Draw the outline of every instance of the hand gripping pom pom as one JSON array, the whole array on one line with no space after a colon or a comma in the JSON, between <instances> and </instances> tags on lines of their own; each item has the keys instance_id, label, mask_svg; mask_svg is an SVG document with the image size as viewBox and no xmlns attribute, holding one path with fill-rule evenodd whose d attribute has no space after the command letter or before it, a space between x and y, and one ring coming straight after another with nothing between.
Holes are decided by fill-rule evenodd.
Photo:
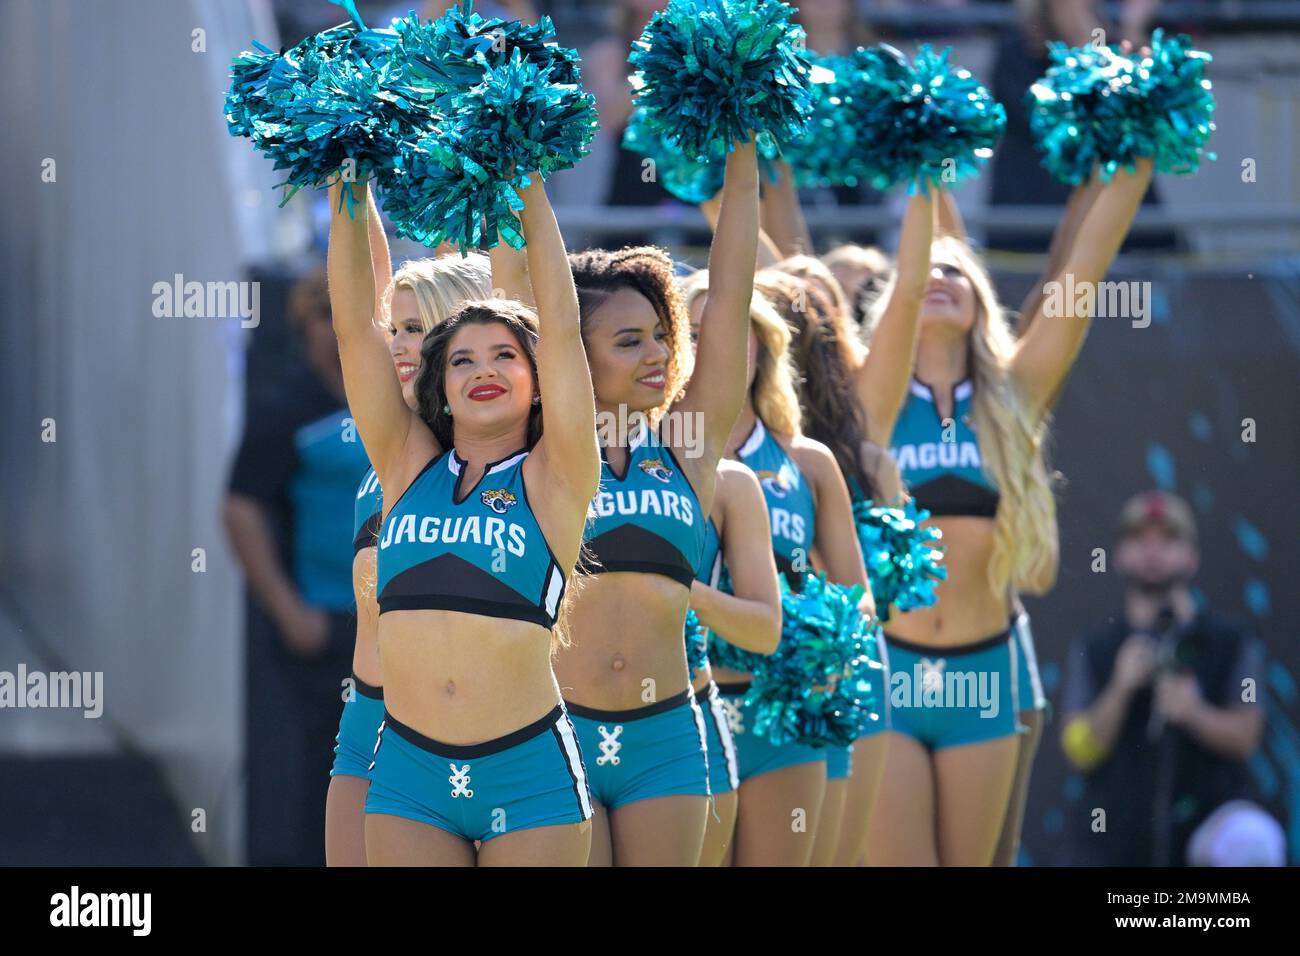
<instances>
[{"instance_id":1,"label":"hand gripping pom pom","mask_svg":"<svg viewBox=\"0 0 1300 956\"><path fill-rule=\"evenodd\" d=\"M803 29L790 23L792 8L776 0L671 0L665 10L654 14L628 58L637 71L632 79L637 105L645 109L647 129L694 162L707 162L730 151L736 141L746 142L753 133L769 149L802 134L812 107L808 81L809 65L803 53Z\"/></svg>"},{"instance_id":2,"label":"hand gripping pom pom","mask_svg":"<svg viewBox=\"0 0 1300 956\"><path fill-rule=\"evenodd\" d=\"M853 510L862 552L879 619L888 622L893 605L903 611L932 606L937 600L936 585L947 578L947 568L942 566L943 552L939 544L942 534L937 528L922 527L922 523L931 516L928 511L918 511L912 499L901 507L873 507L869 501L861 500L854 503Z\"/></svg>"},{"instance_id":3,"label":"hand gripping pom pom","mask_svg":"<svg viewBox=\"0 0 1300 956\"><path fill-rule=\"evenodd\" d=\"M1192 42L1184 35L1167 38L1159 28L1152 36L1150 56L1127 57L1116 47L1049 45L1050 67L1027 94L1030 128L1045 167L1057 180L1074 186L1088 181L1098 167L1102 182L1109 181L1119 169L1133 170L1138 159L1152 157L1157 173L1195 173L1205 152L1205 146L1215 126L1212 120L1214 101L1210 82L1203 77L1210 55L1190 48Z\"/></svg>"}]
</instances>

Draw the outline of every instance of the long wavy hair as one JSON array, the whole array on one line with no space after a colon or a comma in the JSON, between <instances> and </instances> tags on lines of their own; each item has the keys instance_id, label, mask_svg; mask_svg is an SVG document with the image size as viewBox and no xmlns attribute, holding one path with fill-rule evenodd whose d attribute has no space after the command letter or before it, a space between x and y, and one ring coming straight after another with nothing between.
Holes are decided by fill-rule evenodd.
<instances>
[{"instance_id":1,"label":"long wavy hair","mask_svg":"<svg viewBox=\"0 0 1300 956\"><path fill-rule=\"evenodd\" d=\"M803 431L810 437L825 444L833 453L845 478L855 480L864 495L873 500L878 500L878 489L863 463L863 448L867 440L867 424L865 414L856 396L853 374L847 364L841 331L832 319L833 304L818 285L776 269L764 269L755 276L755 288L769 300L784 319L792 334L789 352L798 373L798 392L801 404Z\"/></svg>"},{"instance_id":2,"label":"long wavy hair","mask_svg":"<svg viewBox=\"0 0 1300 956\"><path fill-rule=\"evenodd\" d=\"M965 242L949 236L934 241L934 250L950 253L973 288L977 316L968 337L970 374L973 385L973 418L985 471L1001 493L995 524L994 549L987 576L996 593L1010 586L1039 589L1054 576L1059 545L1052 481L1045 459L1045 444L1050 422L1049 415L1037 422L1010 377L1009 368L1017 344L1006 313L1000 304L990 276L976 253ZM868 343L886 307L894 285L892 280L883 294L872 303L864 330Z\"/></svg>"},{"instance_id":3,"label":"long wavy hair","mask_svg":"<svg viewBox=\"0 0 1300 956\"><path fill-rule=\"evenodd\" d=\"M828 318L833 324L847 364L850 369L857 369L864 361L866 349L852 325L852 307L842 287L829 268L820 259L806 255L796 255L780 261L771 268L788 274L802 280L810 286L819 287L830 302L831 310Z\"/></svg>"},{"instance_id":4,"label":"long wavy hair","mask_svg":"<svg viewBox=\"0 0 1300 956\"><path fill-rule=\"evenodd\" d=\"M385 323L390 322L392 297L398 291L409 291L415 296L420 323L426 335L464 303L491 299L494 294L490 261L485 255L475 253L464 257L454 254L405 261L395 273L383 296L385 315L378 318Z\"/></svg>"},{"instance_id":5,"label":"long wavy hair","mask_svg":"<svg viewBox=\"0 0 1300 956\"><path fill-rule=\"evenodd\" d=\"M620 290L629 289L639 293L649 301L663 327L669 355L665 375L664 401L646 413L652 426L656 425L664 413L680 396L691 373L692 361L689 313L678 286L671 257L657 246L626 247L617 251L589 250L569 255L569 262L577 292L584 337L591 317L607 300Z\"/></svg>"},{"instance_id":6,"label":"long wavy hair","mask_svg":"<svg viewBox=\"0 0 1300 956\"><path fill-rule=\"evenodd\" d=\"M791 331L775 307L761 292L755 291L751 299L749 315L758 344L755 374L750 390L750 400L757 416L769 431L788 436L801 435L802 413L795 384L796 372L790 355ZM688 311L695 299L708 293L708 270L700 270L683 280L681 288Z\"/></svg>"}]
</instances>

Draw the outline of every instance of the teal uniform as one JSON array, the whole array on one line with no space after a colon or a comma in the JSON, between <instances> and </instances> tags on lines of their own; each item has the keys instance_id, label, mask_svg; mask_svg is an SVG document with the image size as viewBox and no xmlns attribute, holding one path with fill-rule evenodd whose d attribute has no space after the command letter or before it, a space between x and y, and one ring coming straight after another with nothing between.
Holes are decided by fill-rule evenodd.
<instances>
[{"instance_id":1,"label":"teal uniform","mask_svg":"<svg viewBox=\"0 0 1300 956\"><path fill-rule=\"evenodd\" d=\"M553 627L564 595L565 575L547 543L529 503L522 470L527 450L490 464L474 487L462 488L465 464L453 448L432 460L391 507L377 538L379 614L416 609L450 610ZM452 832L467 840L487 841L509 831L581 822L593 816L587 774L573 726L561 701L549 714L501 738L473 745L453 745L429 739L385 711L375 748L365 812L403 817Z\"/></svg>"},{"instance_id":2,"label":"teal uniform","mask_svg":"<svg viewBox=\"0 0 1300 956\"><path fill-rule=\"evenodd\" d=\"M620 475L602 453L601 484L590 505L585 535L586 547L595 560L594 573L630 572L661 575L690 588L704 548L708 518L671 449L661 444L653 431L643 426L629 443L627 464ZM584 754L594 758L589 767L592 796L609 811L638 801L671 795L710 795L704 716L689 685L674 697L631 710L606 711L567 702Z\"/></svg>"},{"instance_id":3,"label":"teal uniform","mask_svg":"<svg viewBox=\"0 0 1300 956\"><path fill-rule=\"evenodd\" d=\"M753 471L759 480L768 510L774 556L779 570L796 589L802 585L802 573L795 568L810 568L815 531L815 502L811 488L795 462L768 432L760 419L737 453L739 460ZM798 764L825 761L828 749L794 743L774 744L767 738L753 733L754 714L744 702L749 683L728 683L719 685L736 748L740 781Z\"/></svg>"},{"instance_id":4,"label":"teal uniform","mask_svg":"<svg viewBox=\"0 0 1300 956\"><path fill-rule=\"evenodd\" d=\"M995 739L1017 732L1015 712L1041 700L1036 667L1031 668L1032 644L1024 651L1028 637L1027 617L1022 628L1018 622L1006 631L970 645L939 649L912 644L887 633L882 638L891 668L890 727L936 749ZM891 451L917 507L930 512L933 517L962 516L996 519L1000 493L984 466L973 414L973 383L966 379L952 387L952 417L945 422L938 409L932 388L914 379L891 438Z\"/></svg>"},{"instance_id":5,"label":"teal uniform","mask_svg":"<svg viewBox=\"0 0 1300 956\"><path fill-rule=\"evenodd\" d=\"M352 673L352 692L345 700L334 749L335 757L330 776L347 775L369 779L378 732L384 713L382 687L368 684ZM382 494L376 474L372 468L366 472L357 491L354 508L354 553L375 546L382 513Z\"/></svg>"}]
</instances>

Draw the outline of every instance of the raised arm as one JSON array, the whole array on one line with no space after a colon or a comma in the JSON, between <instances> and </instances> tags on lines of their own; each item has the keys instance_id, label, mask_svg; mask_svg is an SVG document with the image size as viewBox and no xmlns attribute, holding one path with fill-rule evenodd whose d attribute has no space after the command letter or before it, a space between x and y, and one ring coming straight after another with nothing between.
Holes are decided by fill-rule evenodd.
<instances>
[{"instance_id":1,"label":"raised arm","mask_svg":"<svg viewBox=\"0 0 1300 956\"><path fill-rule=\"evenodd\" d=\"M783 258L776 244L768 233L760 228L758 242L756 265L759 270L771 267L777 263ZM720 194L702 203L699 207L711 229L716 232L721 205Z\"/></svg>"},{"instance_id":2,"label":"raised arm","mask_svg":"<svg viewBox=\"0 0 1300 956\"><path fill-rule=\"evenodd\" d=\"M1020 309L1021 320L1016 332L1018 336L1023 337L1031 324L1042 302L1045 283L1062 272L1068 255L1072 252L1080 228L1088 212L1100 194L1102 185L1095 175L1089 182L1075 187L1072 191L1064 212L1054 231L1049 250L1048 261L1040 279L1029 291Z\"/></svg>"},{"instance_id":3,"label":"raised arm","mask_svg":"<svg viewBox=\"0 0 1300 956\"><path fill-rule=\"evenodd\" d=\"M533 175L529 186L519 192L524 204L521 218L526 242L526 258L540 329L537 351L538 376L545 428L543 436L533 451L544 470L547 482L557 480L585 504L598 488L600 465L596 439L594 393L581 330L577 296L562 237L539 174Z\"/></svg>"},{"instance_id":4,"label":"raised arm","mask_svg":"<svg viewBox=\"0 0 1300 956\"><path fill-rule=\"evenodd\" d=\"M870 440L887 448L898 415L905 400L912 375L919 327L919 316L929 278L931 251L934 227L934 200L930 197L938 188L931 183L928 193L919 193L909 198L903 221L897 257L896 274L888 302L872 337L871 346L863 363L857 371L857 391L870 423Z\"/></svg>"},{"instance_id":5,"label":"raised arm","mask_svg":"<svg viewBox=\"0 0 1300 956\"><path fill-rule=\"evenodd\" d=\"M1152 162L1143 158L1134 172L1120 171L1101 191L1087 213L1063 268L1052 279L1059 289L1068 291L1067 280L1071 280L1075 290L1095 285L1105 277L1127 233L1152 177ZM1053 300L1047 297L1036 311L1028 330L1020 339L1011 366L1011 373L1035 414L1041 417L1053 395L1075 361L1091 320L1091 313L1076 315L1074 296L1061 295L1064 316L1047 316L1044 309Z\"/></svg>"},{"instance_id":6,"label":"raised arm","mask_svg":"<svg viewBox=\"0 0 1300 956\"><path fill-rule=\"evenodd\" d=\"M769 181L764 184L761 207L761 225L765 234L771 237L783 258L799 255L813 255L813 242L801 209L792 171L787 163L777 162L778 180L774 183Z\"/></svg>"},{"instance_id":7,"label":"raised arm","mask_svg":"<svg viewBox=\"0 0 1300 956\"><path fill-rule=\"evenodd\" d=\"M765 501L756 476L746 468L728 467L719 470L715 512L722 511L721 547L734 593L730 594L698 581L692 583L691 604L702 623L737 647L756 653L771 654L777 649L781 632L781 608L776 566L771 548L770 528Z\"/></svg>"},{"instance_id":8,"label":"raised arm","mask_svg":"<svg viewBox=\"0 0 1300 956\"><path fill-rule=\"evenodd\" d=\"M327 262L327 273L333 325L338 341L347 400L369 458L385 487L405 486L395 470L411 430L419 420L405 404L384 333L376 323L376 261L372 258L369 231L371 205L365 194L369 191L364 183L341 183L330 187L331 220ZM360 202L355 204L355 218L339 206L340 189L349 187ZM430 432L420 423L420 428L437 450Z\"/></svg>"},{"instance_id":9,"label":"raised arm","mask_svg":"<svg viewBox=\"0 0 1300 956\"><path fill-rule=\"evenodd\" d=\"M528 271L528 259L526 250L516 250L501 240L489 253L494 294L501 297L518 301L532 308L536 307Z\"/></svg>"},{"instance_id":10,"label":"raised arm","mask_svg":"<svg viewBox=\"0 0 1300 956\"><path fill-rule=\"evenodd\" d=\"M722 202L709 259L709 288L701 324L692 388L678 406L684 410L702 412L705 463L715 463L721 456L728 436L743 405L747 376L747 346L758 237L758 174L754 142L737 144L727 158Z\"/></svg>"},{"instance_id":11,"label":"raised arm","mask_svg":"<svg viewBox=\"0 0 1300 956\"><path fill-rule=\"evenodd\" d=\"M939 190L935 199L935 235L940 236L949 236L965 242L967 238L967 234L963 218L957 205L955 198L950 190Z\"/></svg>"},{"instance_id":12,"label":"raised arm","mask_svg":"<svg viewBox=\"0 0 1300 956\"><path fill-rule=\"evenodd\" d=\"M392 279L392 268L391 255L382 219L376 206L373 191L368 191L368 232L375 284L375 320L382 325L390 320L385 313L384 299Z\"/></svg>"}]
</instances>

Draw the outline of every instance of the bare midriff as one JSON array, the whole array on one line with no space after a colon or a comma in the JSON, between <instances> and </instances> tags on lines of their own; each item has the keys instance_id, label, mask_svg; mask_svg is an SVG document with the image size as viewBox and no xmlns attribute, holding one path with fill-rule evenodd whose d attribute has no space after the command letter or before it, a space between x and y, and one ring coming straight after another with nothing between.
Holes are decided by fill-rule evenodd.
<instances>
[{"instance_id":1,"label":"bare midriff","mask_svg":"<svg viewBox=\"0 0 1300 956\"><path fill-rule=\"evenodd\" d=\"M570 647L560 649L554 666L565 701L600 710L635 710L681 693L688 685L684 637L684 619L690 596L689 588L667 577L639 572L609 572L585 577L569 618Z\"/></svg>"},{"instance_id":2,"label":"bare midriff","mask_svg":"<svg viewBox=\"0 0 1300 956\"><path fill-rule=\"evenodd\" d=\"M559 702L559 692L550 663L551 631L535 623L443 610L399 610L380 615L379 640L386 709L399 721L435 741L456 745L481 743L502 737L545 716Z\"/></svg>"},{"instance_id":3,"label":"bare midriff","mask_svg":"<svg viewBox=\"0 0 1300 956\"><path fill-rule=\"evenodd\" d=\"M948 577L936 589L937 603L933 606L902 613L895 611L885 627L887 633L914 644L938 648L958 647L978 642L1007 629L1010 610L1006 588L996 592L989 582L988 571L994 548L994 521L983 517L951 516L927 521L926 525L941 529Z\"/></svg>"}]
</instances>

